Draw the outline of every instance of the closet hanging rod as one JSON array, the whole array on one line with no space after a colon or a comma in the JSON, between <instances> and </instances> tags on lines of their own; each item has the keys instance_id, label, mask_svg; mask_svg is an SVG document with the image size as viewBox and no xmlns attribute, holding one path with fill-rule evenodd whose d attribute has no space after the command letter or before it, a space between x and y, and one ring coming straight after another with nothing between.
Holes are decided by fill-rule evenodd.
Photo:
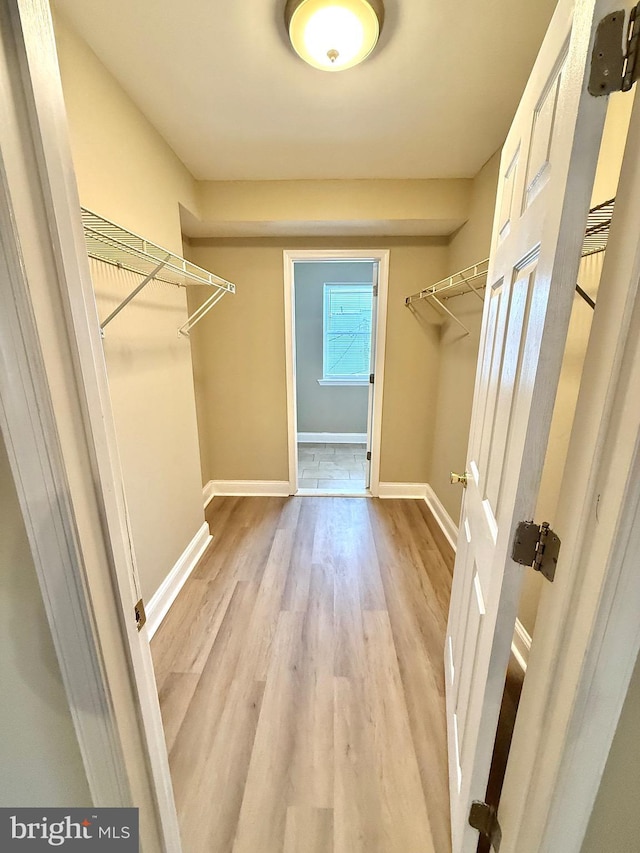
<instances>
[{"instance_id":1,"label":"closet hanging rod","mask_svg":"<svg viewBox=\"0 0 640 853\"><path fill-rule=\"evenodd\" d=\"M157 245L85 208L81 208L87 252L90 257L142 276L143 280L133 290L100 325L102 331L138 293L153 280L181 287L203 285L214 289L213 297L205 301L207 311L198 310L178 332L186 334L225 293L236 293L234 284L190 262L178 255Z\"/></svg>"}]
</instances>

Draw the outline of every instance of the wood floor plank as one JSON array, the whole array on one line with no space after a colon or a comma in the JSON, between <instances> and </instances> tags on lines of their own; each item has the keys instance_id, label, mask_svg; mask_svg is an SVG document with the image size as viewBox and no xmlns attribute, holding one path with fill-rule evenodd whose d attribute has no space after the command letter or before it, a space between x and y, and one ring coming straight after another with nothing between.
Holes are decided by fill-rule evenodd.
<instances>
[{"instance_id":1,"label":"wood floor plank","mask_svg":"<svg viewBox=\"0 0 640 853\"><path fill-rule=\"evenodd\" d=\"M334 603L334 580L332 568L316 563L312 567L309 603L303 622L296 663L298 670L302 675L299 684L298 714L296 720L296 749L293 754L290 767L291 793L290 803L310 804L318 808L333 808L334 747L333 650L335 624Z\"/></svg>"},{"instance_id":2,"label":"wood floor plank","mask_svg":"<svg viewBox=\"0 0 640 853\"><path fill-rule=\"evenodd\" d=\"M381 564L392 629L420 774L437 851L450 849L449 801L447 773L434 773L434 768L446 767L447 758L443 660L446 619L444 596L437 596L430 581L430 573L434 571L433 555L425 554L427 564L416 564L406 572L400 566L411 567L416 555L398 560L398 552L407 546L400 541L408 535L419 536L418 530L399 525L399 516L411 507L386 505L401 503L390 501L369 506L377 521L373 527ZM435 573L442 583L451 583L442 578L437 566ZM433 606L441 608L434 613ZM401 504L415 503L407 500Z\"/></svg>"},{"instance_id":3,"label":"wood floor plank","mask_svg":"<svg viewBox=\"0 0 640 853\"><path fill-rule=\"evenodd\" d=\"M257 497L249 500L245 498L224 498L225 501L233 501L231 514L219 519L215 511L216 498L209 504L207 517L214 540L207 559L194 570L193 577L208 579L221 571L227 578L250 581L258 580L271 546L286 499Z\"/></svg>"},{"instance_id":4,"label":"wood floor plank","mask_svg":"<svg viewBox=\"0 0 640 853\"><path fill-rule=\"evenodd\" d=\"M333 806L333 661L332 650L333 628L333 579L330 567L314 564L308 606L306 612L282 611L279 618L258 726L240 818L234 853L246 853L255 849L282 850L285 842L288 807L294 806L330 810Z\"/></svg>"},{"instance_id":5,"label":"wood floor plank","mask_svg":"<svg viewBox=\"0 0 640 853\"><path fill-rule=\"evenodd\" d=\"M420 502L335 497L255 498L214 498L206 511L215 539L210 552L189 579L152 643L168 740L174 742L169 757L186 853L450 853L443 654L451 574Z\"/></svg>"},{"instance_id":6,"label":"wood floor plank","mask_svg":"<svg viewBox=\"0 0 640 853\"><path fill-rule=\"evenodd\" d=\"M203 767L195 776L192 788L196 792L189 797L177 799L184 850L196 853L230 853L233 849L247 778L264 690L264 683L242 679L237 679L232 682L212 747L206 755ZM255 850L266 849L258 846Z\"/></svg>"},{"instance_id":7,"label":"wood floor plank","mask_svg":"<svg viewBox=\"0 0 640 853\"><path fill-rule=\"evenodd\" d=\"M451 576L453 575L455 559L455 551L447 539L431 511L425 502L418 501L418 510L422 515L426 523L434 543L439 553Z\"/></svg>"},{"instance_id":8,"label":"wood floor plank","mask_svg":"<svg viewBox=\"0 0 640 853\"><path fill-rule=\"evenodd\" d=\"M423 647L438 668L442 668L444 636L446 632L447 613L430 577L434 564L428 556L425 562L417 544L418 532L409 522L408 512L413 501L372 502L371 509L374 533L387 601L392 593L404 610L403 619L409 619L421 638Z\"/></svg>"},{"instance_id":9,"label":"wood floor plank","mask_svg":"<svg viewBox=\"0 0 640 853\"><path fill-rule=\"evenodd\" d=\"M361 597L361 574L359 570L356 539L351 526L353 498L325 498L316 525L312 556L314 564L329 565L334 574L334 603L335 625L334 650L334 675L360 679L364 677L365 661Z\"/></svg>"},{"instance_id":10,"label":"wood floor plank","mask_svg":"<svg viewBox=\"0 0 640 853\"><path fill-rule=\"evenodd\" d=\"M195 813L206 804L209 790L207 785L202 786L200 777L209 755L213 750L234 679L237 673L237 663L244 646L246 630L257 596L258 589L255 583L237 582L225 617L212 647L210 656L204 669L176 737L170 755L170 763L176 798L181 818Z\"/></svg>"},{"instance_id":11,"label":"wood floor plank","mask_svg":"<svg viewBox=\"0 0 640 853\"><path fill-rule=\"evenodd\" d=\"M375 753L375 725L369 697L364 680L337 677L334 681L335 710L334 715L335 760L334 853L382 853L385 849L384 828L380 811L380 780L376 772Z\"/></svg>"},{"instance_id":12,"label":"wood floor plank","mask_svg":"<svg viewBox=\"0 0 640 853\"><path fill-rule=\"evenodd\" d=\"M290 565L294 534L293 530L286 528L276 530L272 546L262 576L255 605L247 629L245 642L238 666L244 678L259 681L266 681L271 653Z\"/></svg>"},{"instance_id":13,"label":"wood floor plank","mask_svg":"<svg viewBox=\"0 0 640 853\"><path fill-rule=\"evenodd\" d=\"M296 745L297 724L302 680L305 674L297 667L304 619L304 614L283 611L279 618L272 662L266 682L260 717L255 737L238 824L233 853L253 853L258 850L282 850L284 845L287 808L292 796L289 768Z\"/></svg>"},{"instance_id":14,"label":"wood floor plank","mask_svg":"<svg viewBox=\"0 0 640 853\"><path fill-rule=\"evenodd\" d=\"M171 751L198 684L200 675L192 673L173 672L168 674L159 693L165 739L168 751Z\"/></svg>"},{"instance_id":15,"label":"wood floor plank","mask_svg":"<svg viewBox=\"0 0 640 853\"><path fill-rule=\"evenodd\" d=\"M312 499L306 501L298 500L294 504L299 508L292 550L290 568L283 597L282 610L302 611L306 610L308 604L314 541L317 516L317 502Z\"/></svg>"},{"instance_id":16,"label":"wood floor plank","mask_svg":"<svg viewBox=\"0 0 640 853\"><path fill-rule=\"evenodd\" d=\"M375 733L374 758L377 776L380 781L380 799L378 804L384 828L384 850L388 853L435 853L429 820L410 727L389 617L386 612L368 611L363 615L367 640L368 685Z\"/></svg>"},{"instance_id":17,"label":"wood floor plank","mask_svg":"<svg viewBox=\"0 0 640 853\"><path fill-rule=\"evenodd\" d=\"M287 810L284 849L284 853L333 853L333 809L319 809L307 806L290 806Z\"/></svg>"},{"instance_id":18,"label":"wood floor plank","mask_svg":"<svg viewBox=\"0 0 640 853\"><path fill-rule=\"evenodd\" d=\"M200 580L194 578L185 584L154 637L152 652L158 687L162 689L164 680L168 672L201 673L227 608L233 589L224 579Z\"/></svg>"}]
</instances>

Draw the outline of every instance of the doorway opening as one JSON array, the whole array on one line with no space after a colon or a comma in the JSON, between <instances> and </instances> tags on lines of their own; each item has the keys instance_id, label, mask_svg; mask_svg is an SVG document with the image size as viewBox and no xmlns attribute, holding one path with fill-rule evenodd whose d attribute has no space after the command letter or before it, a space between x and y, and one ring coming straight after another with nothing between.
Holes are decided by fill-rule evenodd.
<instances>
[{"instance_id":1,"label":"doorway opening","mask_svg":"<svg viewBox=\"0 0 640 853\"><path fill-rule=\"evenodd\" d=\"M285 252L285 289L289 472L290 494L361 496L378 494L380 458L380 441L387 290L388 250L323 251Z\"/></svg>"}]
</instances>

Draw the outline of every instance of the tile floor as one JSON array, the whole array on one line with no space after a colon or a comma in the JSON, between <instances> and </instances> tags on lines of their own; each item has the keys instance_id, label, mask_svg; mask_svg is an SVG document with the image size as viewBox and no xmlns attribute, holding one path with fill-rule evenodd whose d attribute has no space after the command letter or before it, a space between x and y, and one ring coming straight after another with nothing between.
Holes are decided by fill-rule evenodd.
<instances>
[{"instance_id":1,"label":"tile floor","mask_svg":"<svg viewBox=\"0 0 640 853\"><path fill-rule=\"evenodd\" d=\"M323 491L358 493L365 493L366 459L366 444L298 444L298 488L303 489L315 489Z\"/></svg>"}]
</instances>

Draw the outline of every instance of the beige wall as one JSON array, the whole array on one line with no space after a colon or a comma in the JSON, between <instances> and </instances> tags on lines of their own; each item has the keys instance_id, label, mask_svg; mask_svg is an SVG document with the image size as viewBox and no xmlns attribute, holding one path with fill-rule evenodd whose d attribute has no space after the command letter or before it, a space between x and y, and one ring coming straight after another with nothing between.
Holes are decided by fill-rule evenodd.
<instances>
[{"instance_id":1,"label":"beige wall","mask_svg":"<svg viewBox=\"0 0 640 853\"><path fill-rule=\"evenodd\" d=\"M2 743L2 768L0 772L0 806L90 806L91 797L57 661L4 443L0 435L0 588L0 681L2 693L0 704L0 739Z\"/></svg>"},{"instance_id":2,"label":"beige wall","mask_svg":"<svg viewBox=\"0 0 640 853\"><path fill-rule=\"evenodd\" d=\"M382 427L381 480L387 481L425 482L428 475L430 449L433 432L438 359L438 326L431 321L414 317L404 305L404 297L444 274L448 250L444 240L383 239L351 241L337 238L320 240L191 241L190 259L237 283L238 291L234 297L227 297L196 327L192 336L204 480L288 480L284 328L283 248L391 248L385 379Z\"/></svg>"},{"instance_id":3,"label":"beige wall","mask_svg":"<svg viewBox=\"0 0 640 853\"><path fill-rule=\"evenodd\" d=\"M152 283L106 328L105 354L134 543L143 593L148 601L203 523L202 499L195 405L189 340L177 338L177 330L187 317L185 292L162 283ZM87 46L58 16L56 34L75 167L81 203L98 213L180 254L182 250L179 203L194 207L195 185L189 173ZM99 262L91 262L100 316L104 317L141 279Z\"/></svg>"},{"instance_id":4,"label":"beige wall","mask_svg":"<svg viewBox=\"0 0 640 853\"><path fill-rule=\"evenodd\" d=\"M466 221L472 184L470 179L400 180L362 180L237 181L201 181L197 186L200 222L186 215L183 221L185 233L194 238L211 237L221 238L313 234L317 236L342 234L352 236L361 234L441 236L450 234Z\"/></svg>"},{"instance_id":5,"label":"beige wall","mask_svg":"<svg viewBox=\"0 0 640 853\"><path fill-rule=\"evenodd\" d=\"M582 853L633 853L640 848L640 739L638 735L638 722L640 718L640 659L636 664L596 799L582 848Z\"/></svg>"},{"instance_id":6,"label":"beige wall","mask_svg":"<svg viewBox=\"0 0 640 853\"><path fill-rule=\"evenodd\" d=\"M196 211L196 184L189 172L83 40L77 35L60 14L55 14L54 23L76 175L82 204L97 213L173 251L181 252L181 235L179 203Z\"/></svg>"},{"instance_id":7,"label":"beige wall","mask_svg":"<svg viewBox=\"0 0 640 853\"><path fill-rule=\"evenodd\" d=\"M451 470L461 473L465 470L468 439L483 305L474 294L452 299L447 305L471 331L468 337L452 320L442 323L440 338L440 362L436 406L437 414L428 481L449 514L457 524L459 520L462 492L461 486L450 485L449 474ZM497 151L473 180L468 222L459 230L450 243L446 274L451 274L487 258L489 254L500 157ZM435 310L424 303L418 303L420 312L435 314Z\"/></svg>"}]
</instances>

